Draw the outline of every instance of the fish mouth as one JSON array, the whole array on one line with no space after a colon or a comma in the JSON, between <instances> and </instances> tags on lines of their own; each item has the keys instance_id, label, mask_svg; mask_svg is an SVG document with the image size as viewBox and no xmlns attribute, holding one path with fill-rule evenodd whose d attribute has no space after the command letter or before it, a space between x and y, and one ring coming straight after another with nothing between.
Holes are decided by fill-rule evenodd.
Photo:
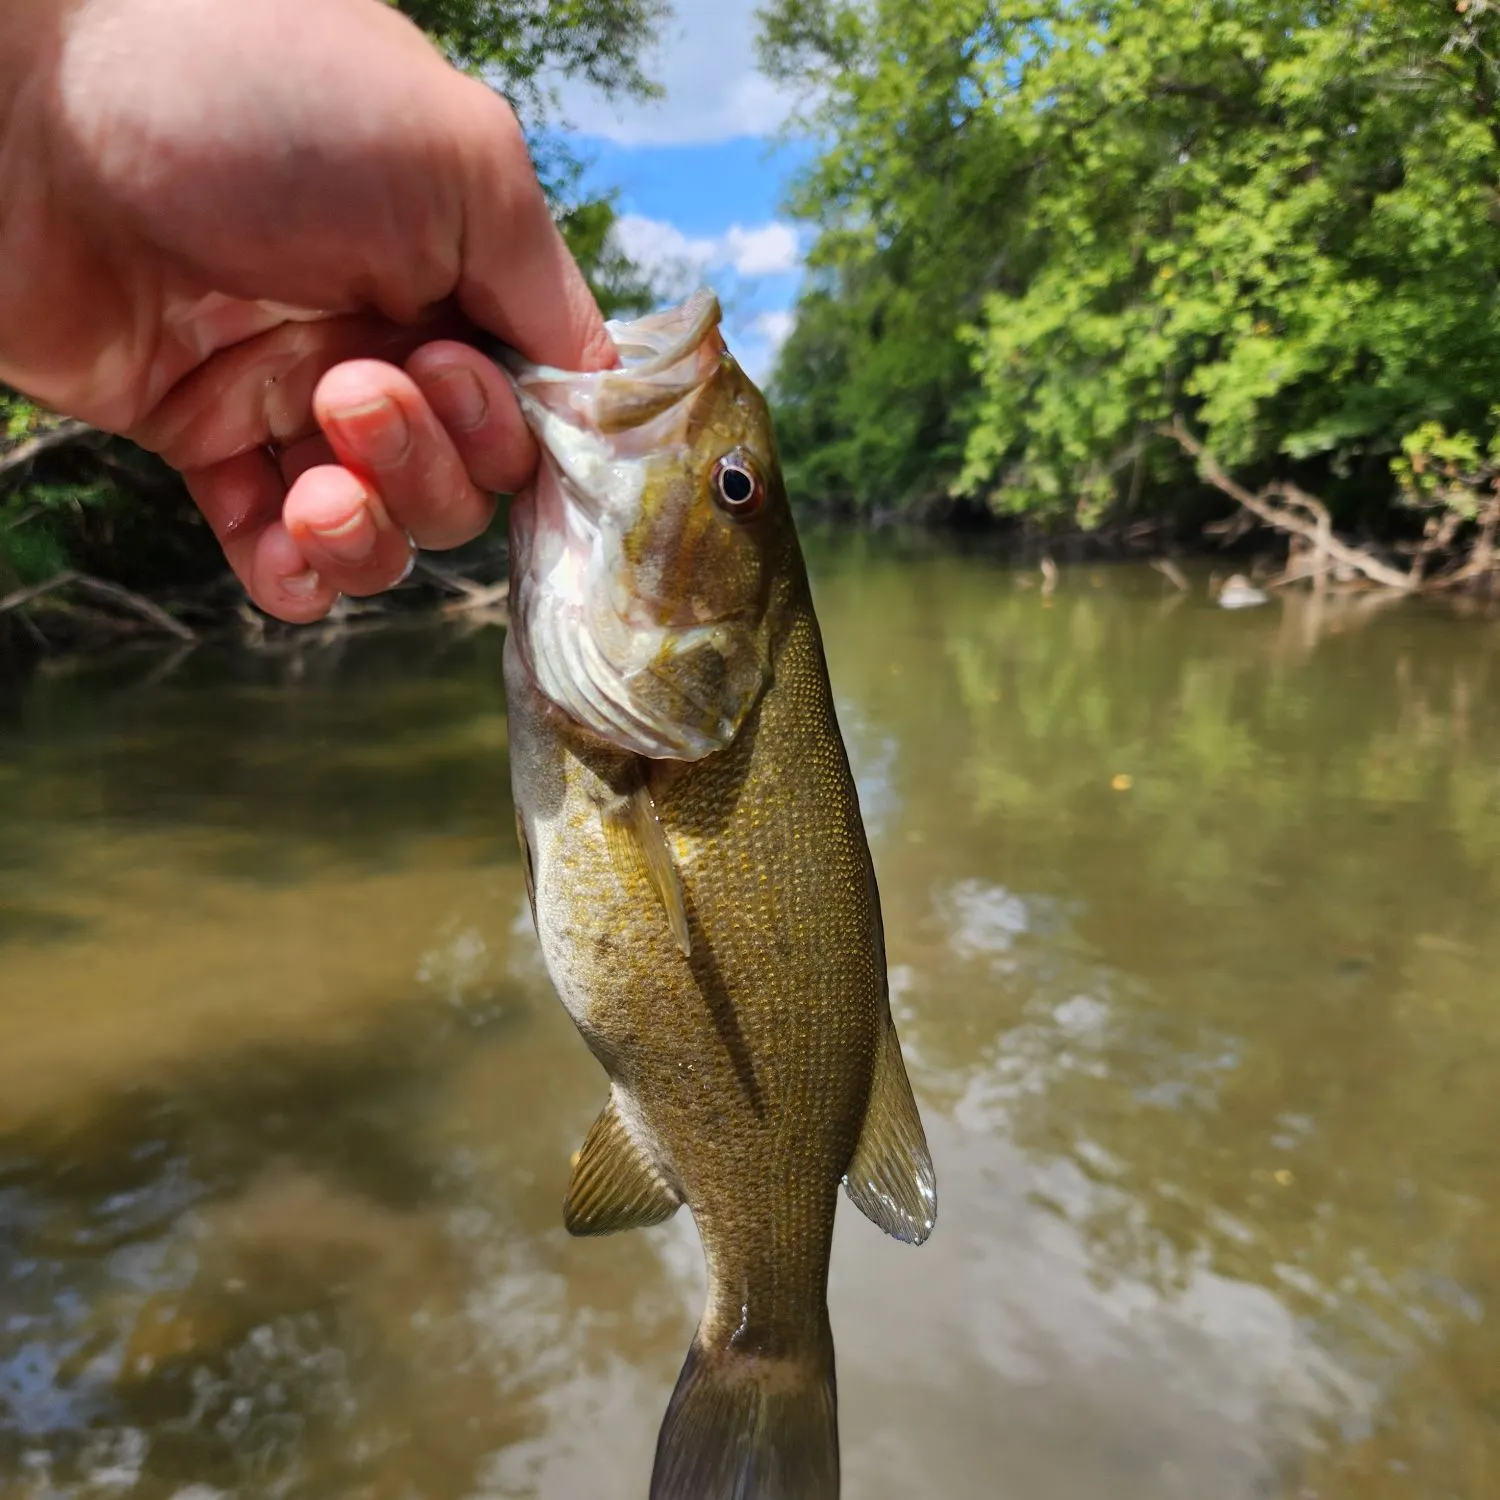
<instances>
[{"instance_id":1,"label":"fish mouth","mask_svg":"<svg viewBox=\"0 0 1500 1500\"><path fill-rule=\"evenodd\" d=\"M710 620L675 621L649 563L627 556L626 540L646 504L648 467L685 444L696 398L726 358L717 297L703 289L676 307L606 327L621 357L618 367L591 373L570 372L507 355L503 362L525 419L542 451L536 480L511 510L511 615L523 662L541 692L579 724L618 748L653 759L697 760L727 745L738 730L749 674L733 627Z\"/></svg>"},{"instance_id":2,"label":"fish mouth","mask_svg":"<svg viewBox=\"0 0 1500 1500\"><path fill-rule=\"evenodd\" d=\"M722 315L717 296L703 288L679 305L628 322L610 321L605 327L620 356L619 366L585 374L530 362L510 351L504 355L504 366L528 426L561 475L571 500L592 513L613 501L618 510L639 500L638 485L631 484L630 463L685 440L693 400L727 354L718 330Z\"/></svg>"},{"instance_id":3,"label":"fish mouth","mask_svg":"<svg viewBox=\"0 0 1500 1500\"><path fill-rule=\"evenodd\" d=\"M605 325L621 356L621 368L639 379L666 373L700 350L705 341L717 330L722 314L718 298L704 287L695 292L677 307L662 310L625 323L613 321Z\"/></svg>"},{"instance_id":4,"label":"fish mouth","mask_svg":"<svg viewBox=\"0 0 1500 1500\"><path fill-rule=\"evenodd\" d=\"M526 360L513 350L501 350L502 363L515 379L527 382L550 379L577 382L580 378L602 380L624 373L642 379L665 373L698 351L707 337L718 328L722 315L716 294L702 287L680 304L628 321L611 320L604 325L619 354L621 363L616 369L599 371L591 377Z\"/></svg>"}]
</instances>

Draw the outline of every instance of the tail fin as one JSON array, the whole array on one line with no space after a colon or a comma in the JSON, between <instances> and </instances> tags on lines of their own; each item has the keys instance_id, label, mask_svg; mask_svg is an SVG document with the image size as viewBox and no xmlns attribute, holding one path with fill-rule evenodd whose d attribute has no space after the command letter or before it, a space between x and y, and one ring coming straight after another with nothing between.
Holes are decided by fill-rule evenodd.
<instances>
[{"instance_id":1,"label":"tail fin","mask_svg":"<svg viewBox=\"0 0 1500 1500\"><path fill-rule=\"evenodd\" d=\"M786 1357L748 1356L729 1349L708 1349L695 1337L660 1430L649 1500L838 1500L839 1464L834 1357L830 1335L805 1354Z\"/></svg>"}]
</instances>

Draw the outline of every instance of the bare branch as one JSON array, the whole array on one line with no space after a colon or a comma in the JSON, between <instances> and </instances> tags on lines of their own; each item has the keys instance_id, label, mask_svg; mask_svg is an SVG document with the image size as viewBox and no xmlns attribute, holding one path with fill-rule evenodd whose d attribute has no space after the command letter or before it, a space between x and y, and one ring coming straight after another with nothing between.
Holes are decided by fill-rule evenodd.
<instances>
[{"instance_id":1,"label":"bare branch","mask_svg":"<svg viewBox=\"0 0 1500 1500\"><path fill-rule=\"evenodd\" d=\"M150 600L119 585L71 570L66 570L43 582L15 591L0 599L0 614L14 610L45 596L71 587L128 610L164 631L184 641L196 641L197 633Z\"/></svg>"},{"instance_id":2,"label":"bare branch","mask_svg":"<svg viewBox=\"0 0 1500 1500\"><path fill-rule=\"evenodd\" d=\"M428 578L451 593L470 599L489 592L490 586L476 581L454 570L440 566L423 557L418 557L415 566L415 571Z\"/></svg>"},{"instance_id":3,"label":"bare branch","mask_svg":"<svg viewBox=\"0 0 1500 1500\"><path fill-rule=\"evenodd\" d=\"M1288 481L1273 484L1253 493L1229 476L1187 427L1179 414L1157 430L1173 440L1195 459L1201 476L1271 527L1298 536L1311 543L1317 553L1356 572L1383 587L1409 594L1420 587L1420 578L1388 566L1364 550L1347 544L1333 534L1330 515L1325 504ZM1278 499L1284 502L1280 507L1272 502Z\"/></svg>"},{"instance_id":4,"label":"bare branch","mask_svg":"<svg viewBox=\"0 0 1500 1500\"><path fill-rule=\"evenodd\" d=\"M1190 587L1189 583L1182 571L1171 558L1163 556L1151 559L1150 566L1169 580L1175 588L1184 593L1189 591Z\"/></svg>"},{"instance_id":5,"label":"bare branch","mask_svg":"<svg viewBox=\"0 0 1500 1500\"><path fill-rule=\"evenodd\" d=\"M474 611L483 612L498 612L504 614L510 591L509 580L505 580L489 586L478 588L442 606L442 614L451 615Z\"/></svg>"},{"instance_id":6,"label":"bare branch","mask_svg":"<svg viewBox=\"0 0 1500 1500\"><path fill-rule=\"evenodd\" d=\"M24 441L0 457L0 487L28 467L38 458L49 452L103 435L97 429L84 422L69 419Z\"/></svg>"},{"instance_id":7,"label":"bare branch","mask_svg":"<svg viewBox=\"0 0 1500 1500\"><path fill-rule=\"evenodd\" d=\"M1152 80L1151 89L1158 94L1196 99L1211 103L1225 113L1244 114L1244 104L1213 85L1165 76L1158 76Z\"/></svg>"}]
</instances>

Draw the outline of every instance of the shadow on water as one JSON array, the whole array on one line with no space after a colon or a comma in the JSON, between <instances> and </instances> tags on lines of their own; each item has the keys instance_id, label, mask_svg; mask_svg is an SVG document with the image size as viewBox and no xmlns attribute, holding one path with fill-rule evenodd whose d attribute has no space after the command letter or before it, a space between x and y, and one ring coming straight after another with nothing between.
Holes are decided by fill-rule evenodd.
<instances>
[{"instance_id":1,"label":"shadow on water","mask_svg":"<svg viewBox=\"0 0 1500 1500\"><path fill-rule=\"evenodd\" d=\"M1500 629L1424 607L1290 600L1238 615L1174 594L1148 569L1069 569L1050 596L1029 576L899 542L838 546L809 547L837 693L882 880L895 1002L940 1169L940 1227L920 1252L887 1244L852 1214L841 1218L832 1285L848 1500L931 1494L1035 1500L1417 1500L1492 1496L1500 1486L1500 1005ZM165 677L37 680L0 741L0 1493L24 1497L638 1496L702 1286L689 1222L597 1242L568 1241L558 1222L568 1159L603 1099L603 1082L541 974L511 844L497 637L410 636L287 664L194 654Z\"/></svg>"},{"instance_id":2,"label":"shadow on water","mask_svg":"<svg viewBox=\"0 0 1500 1500\"><path fill-rule=\"evenodd\" d=\"M29 876L66 846L59 824L87 834L190 831L206 875L241 875L264 881L298 881L309 863L329 858L385 864L402 859L409 836L451 833L484 845L481 857L504 857L511 837L493 822L493 808L509 795L499 633L459 636L430 631L388 631L290 655L205 647L183 658L165 678L149 656L36 682L9 725L0 725L0 882Z\"/></svg>"}]
</instances>

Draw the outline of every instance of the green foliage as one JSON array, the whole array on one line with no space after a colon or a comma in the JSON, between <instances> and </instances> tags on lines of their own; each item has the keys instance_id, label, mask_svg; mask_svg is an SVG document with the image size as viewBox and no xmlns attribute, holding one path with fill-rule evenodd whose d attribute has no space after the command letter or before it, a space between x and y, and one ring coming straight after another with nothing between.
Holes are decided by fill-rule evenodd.
<instances>
[{"instance_id":1,"label":"green foliage","mask_svg":"<svg viewBox=\"0 0 1500 1500\"><path fill-rule=\"evenodd\" d=\"M1491 503L1500 484L1500 409L1491 409L1491 423L1495 431L1486 448L1469 432L1448 433L1441 423L1428 421L1402 440L1402 455L1391 464L1401 489L1402 501L1413 508L1451 510L1467 521L1475 521Z\"/></svg>"},{"instance_id":2,"label":"green foliage","mask_svg":"<svg viewBox=\"0 0 1500 1500\"><path fill-rule=\"evenodd\" d=\"M78 493L74 486L28 484L6 490L0 482L0 593L17 583L32 582L66 565L66 553L59 540L58 513L68 506L89 503L95 495ZM0 386L0 456L46 428L48 415L25 397Z\"/></svg>"},{"instance_id":3,"label":"green foliage","mask_svg":"<svg viewBox=\"0 0 1500 1500\"><path fill-rule=\"evenodd\" d=\"M666 0L550 0L542 6L531 0L390 0L395 6L424 30L457 65L480 74L509 97L526 123L536 125L552 103L546 75L579 77L610 94L653 95L659 90L641 69L640 59L669 10Z\"/></svg>"},{"instance_id":4,"label":"green foliage","mask_svg":"<svg viewBox=\"0 0 1500 1500\"><path fill-rule=\"evenodd\" d=\"M23 396L0 385L0 441L8 445L19 442L27 437L35 430L41 415L35 404Z\"/></svg>"},{"instance_id":5,"label":"green foliage","mask_svg":"<svg viewBox=\"0 0 1500 1500\"><path fill-rule=\"evenodd\" d=\"M935 485L1006 511L1085 521L1109 505L1187 474L1154 431L1174 410L1186 413L1221 460L1256 473L1301 466L1337 488L1343 511L1382 509L1395 492L1389 467L1406 434L1433 420L1489 438L1500 377L1500 343L1493 336L1500 278L1500 10L1489 0L1454 7L1422 0L1043 0L1023 8L982 0L936 0L918 11L890 0L774 0L764 15L763 56L779 77L816 86L814 118L832 142L800 188L793 207L821 225L807 293L775 383L791 467L836 497L871 506L908 504Z\"/></svg>"},{"instance_id":6,"label":"green foliage","mask_svg":"<svg viewBox=\"0 0 1500 1500\"><path fill-rule=\"evenodd\" d=\"M975 148L974 64L959 40L980 14L973 4L873 11L815 0L784 0L765 12L761 59L774 77L811 84L828 99L820 121L835 133L831 148L794 189L793 210L823 225L809 258L807 285L773 385L780 439L793 492L835 508L859 511L906 509L941 496L961 459L972 418L972 362L956 331L980 314L996 248L977 226L998 221L1010 192L1008 174Z\"/></svg>"},{"instance_id":7,"label":"green foliage","mask_svg":"<svg viewBox=\"0 0 1500 1500\"><path fill-rule=\"evenodd\" d=\"M19 584L41 581L70 565L67 541L69 523L79 509L106 501L111 491L102 485L31 485L18 492L19 498L0 504L0 565Z\"/></svg>"},{"instance_id":8,"label":"green foliage","mask_svg":"<svg viewBox=\"0 0 1500 1500\"><path fill-rule=\"evenodd\" d=\"M1426 422L1402 439L1402 454L1390 465L1398 484L1402 508L1424 517L1423 538L1416 551L1423 566L1433 554L1445 551L1461 538L1470 552L1464 571L1471 576L1480 575L1500 563L1496 543L1500 535L1500 408L1491 407L1488 425L1492 433L1487 446L1467 430L1450 434L1440 422Z\"/></svg>"}]
</instances>

